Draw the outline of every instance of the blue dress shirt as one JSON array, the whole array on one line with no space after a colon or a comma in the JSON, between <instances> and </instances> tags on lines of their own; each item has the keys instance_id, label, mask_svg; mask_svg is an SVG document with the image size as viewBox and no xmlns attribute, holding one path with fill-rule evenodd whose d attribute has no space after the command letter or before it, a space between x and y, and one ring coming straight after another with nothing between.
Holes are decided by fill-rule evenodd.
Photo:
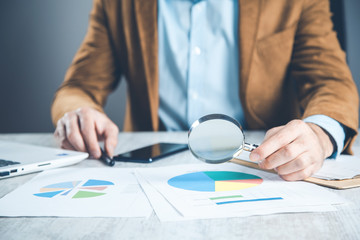
<instances>
[{"instance_id":1,"label":"blue dress shirt","mask_svg":"<svg viewBox=\"0 0 360 240\"><path fill-rule=\"evenodd\" d=\"M238 26L238 0L158 0L158 24L159 90L160 104L158 113L167 130L187 130L195 120L206 114L215 113L223 113L236 119L246 129L246 123L239 96ZM343 149L345 134L343 127L334 119L323 115L313 115L304 121L315 123L327 131L336 142L336 149ZM335 150L333 157L341 152Z\"/></svg>"}]
</instances>

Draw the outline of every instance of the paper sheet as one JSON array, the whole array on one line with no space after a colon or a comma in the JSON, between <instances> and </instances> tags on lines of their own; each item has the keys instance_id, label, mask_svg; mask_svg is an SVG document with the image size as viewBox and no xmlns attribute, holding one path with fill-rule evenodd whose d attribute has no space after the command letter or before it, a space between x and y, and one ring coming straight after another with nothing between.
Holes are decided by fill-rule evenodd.
<instances>
[{"instance_id":1,"label":"paper sheet","mask_svg":"<svg viewBox=\"0 0 360 240\"><path fill-rule=\"evenodd\" d=\"M360 175L360 158L357 156L344 155L340 155L336 160L332 159L325 160L323 165L321 169L316 173L312 176L319 178L329 180L337 180L350 179L358 175Z\"/></svg>"},{"instance_id":2,"label":"paper sheet","mask_svg":"<svg viewBox=\"0 0 360 240\"><path fill-rule=\"evenodd\" d=\"M106 168L62 168L43 172L30 181L18 188L1 199L0 200L0 216L51 216L74 217L148 217L152 214L152 209L135 176L132 169Z\"/></svg>"},{"instance_id":3,"label":"paper sheet","mask_svg":"<svg viewBox=\"0 0 360 240\"><path fill-rule=\"evenodd\" d=\"M183 165L170 167L142 169L137 169L137 173L143 177L140 182L144 187L144 180L148 181L151 186L156 189L158 193L150 189L149 185L145 186L146 192L157 214L161 220L168 221L181 219L180 215L185 219L235 217L290 212L302 212L333 211L337 209L332 205L345 203L345 200L330 192L318 186L303 182L285 182L276 175L248 168L236 164L228 163L219 165ZM246 180L252 180L248 183L255 185L246 188L246 184L242 180L238 181L235 179L226 179L224 172L236 172L248 176ZM169 211L170 207L168 206L164 207L166 203L171 204L177 211ZM167 200L162 200L162 208L159 202L160 197L159 192ZM202 178L211 172L209 179ZM215 181L215 189L207 189L213 187ZM216 182L219 183L216 190ZM225 176L225 180L220 178ZM237 190L227 190L232 188ZM162 211L166 208L168 211Z\"/></svg>"},{"instance_id":4,"label":"paper sheet","mask_svg":"<svg viewBox=\"0 0 360 240\"><path fill-rule=\"evenodd\" d=\"M184 216L175 208L169 203L163 195L148 183L142 176L138 174L138 180L146 194L156 214L160 221L164 222L171 221L180 221L200 219L205 219L214 218L214 216ZM333 211L333 208L329 209L329 206L310 206L299 208L301 207L290 207L281 209L284 212L299 212L301 208L303 212L320 212ZM257 214L257 213L253 211L243 212L242 217L246 216L271 214L271 212L267 213L261 212ZM221 216L224 218L227 216Z\"/></svg>"},{"instance_id":5,"label":"paper sheet","mask_svg":"<svg viewBox=\"0 0 360 240\"><path fill-rule=\"evenodd\" d=\"M328 180L337 180L350 179L355 176L360 175L360 160L359 156L360 152L357 156L345 155L340 155L335 159L326 159L323 164L322 168L312 176L318 178ZM238 158L244 160L252 162L249 158L249 153L244 151ZM354 151L358 151L358 149L354 149Z\"/></svg>"},{"instance_id":6,"label":"paper sheet","mask_svg":"<svg viewBox=\"0 0 360 240\"><path fill-rule=\"evenodd\" d=\"M154 188L139 174L137 174L137 177L140 184L147 196L159 220L164 221L174 221L189 220L194 219L196 218L187 217L187 218L182 216L158 191Z\"/></svg>"}]
</instances>

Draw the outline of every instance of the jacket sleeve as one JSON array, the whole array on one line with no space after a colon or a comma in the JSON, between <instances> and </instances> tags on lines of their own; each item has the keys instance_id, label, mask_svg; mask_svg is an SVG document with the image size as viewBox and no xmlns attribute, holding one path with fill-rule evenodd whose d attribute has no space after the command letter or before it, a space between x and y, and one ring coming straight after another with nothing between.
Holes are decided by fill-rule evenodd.
<instances>
[{"instance_id":1,"label":"jacket sleeve","mask_svg":"<svg viewBox=\"0 0 360 240\"><path fill-rule=\"evenodd\" d=\"M106 13L104 10L102 0L95 0L93 6L90 16L88 31L65 76L65 80L56 92L52 105L51 110L52 119L55 126L57 122L66 112L75 110L80 107L91 107L101 111L108 95L114 89L118 83L120 74L120 68L119 61L115 55L109 32Z\"/></svg>"},{"instance_id":2,"label":"jacket sleeve","mask_svg":"<svg viewBox=\"0 0 360 240\"><path fill-rule=\"evenodd\" d=\"M357 90L346 62L345 54L341 49L336 34L333 30L328 0L306 0L302 13L296 34L291 66L291 76L296 82L298 98L300 106L303 113L303 118L317 114L322 114L330 117L338 121L345 127L346 133L346 138L344 148L344 152L351 153L350 148L357 134L358 126L358 116L359 102Z\"/></svg>"}]
</instances>

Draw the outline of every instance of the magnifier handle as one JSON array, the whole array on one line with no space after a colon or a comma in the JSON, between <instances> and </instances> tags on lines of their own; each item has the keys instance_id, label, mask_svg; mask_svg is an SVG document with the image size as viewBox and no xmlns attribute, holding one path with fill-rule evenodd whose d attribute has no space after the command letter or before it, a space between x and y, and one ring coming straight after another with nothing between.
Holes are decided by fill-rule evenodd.
<instances>
[{"instance_id":1,"label":"magnifier handle","mask_svg":"<svg viewBox=\"0 0 360 240\"><path fill-rule=\"evenodd\" d=\"M244 143L243 151L244 150L250 152L251 152L259 146L255 144Z\"/></svg>"}]
</instances>

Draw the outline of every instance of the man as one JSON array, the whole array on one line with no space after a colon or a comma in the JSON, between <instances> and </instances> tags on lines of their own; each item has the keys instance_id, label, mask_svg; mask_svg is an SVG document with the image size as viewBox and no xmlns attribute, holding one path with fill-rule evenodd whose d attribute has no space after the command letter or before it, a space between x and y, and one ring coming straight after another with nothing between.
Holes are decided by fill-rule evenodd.
<instances>
[{"instance_id":1,"label":"man","mask_svg":"<svg viewBox=\"0 0 360 240\"><path fill-rule=\"evenodd\" d=\"M52 107L52 118L57 127L55 133L64 148L87 151L95 158L100 158L99 140L104 140L106 152L111 156L117 143L118 128L102 111L107 95L116 87L120 74L126 77L128 85L128 97L124 131L187 130L193 120L209 113L225 113L235 118L249 129L269 129L262 144L250 154L250 158L265 169L275 169L284 180L300 180L310 176L320 168L325 158L334 157L344 151L351 154L350 147L357 133L358 123L358 98L357 91L332 27L328 0L305 0L291 1L270 0L266 1L254 0L205 0L201 1L183 0L95 0L87 35L66 75L64 82L56 94Z\"/></svg>"}]
</instances>

